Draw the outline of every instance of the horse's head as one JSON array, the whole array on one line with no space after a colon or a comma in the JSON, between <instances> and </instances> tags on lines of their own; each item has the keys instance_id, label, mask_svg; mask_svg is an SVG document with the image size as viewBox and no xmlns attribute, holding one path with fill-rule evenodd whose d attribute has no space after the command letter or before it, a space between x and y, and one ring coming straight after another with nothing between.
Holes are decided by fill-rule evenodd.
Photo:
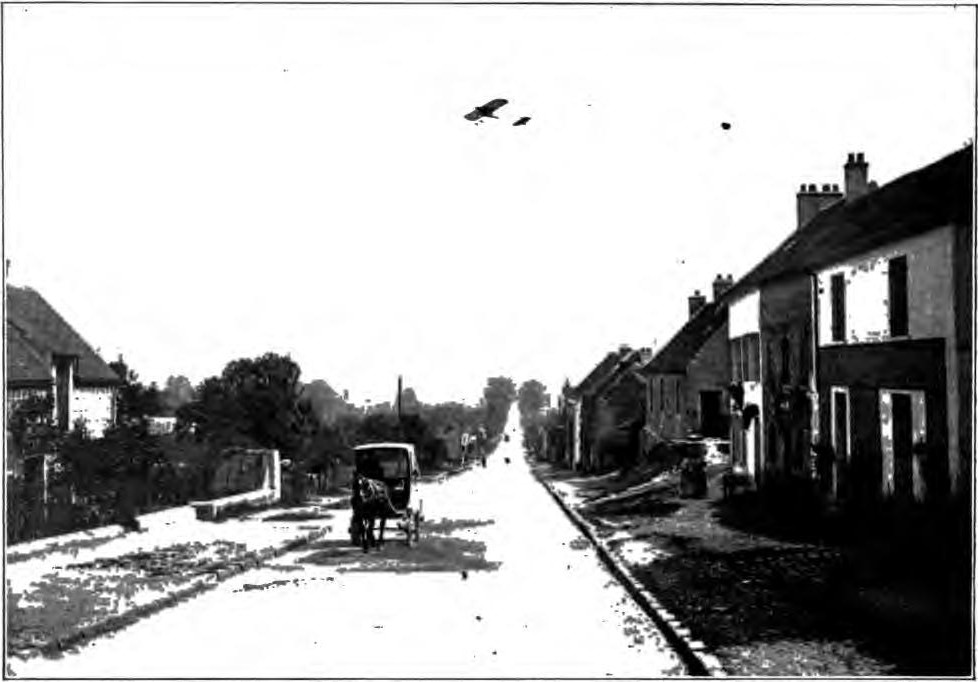
<instances>
[{"instance_id":1,"label":"horse's head","mask_svg":"<svg viewBox=\"0 0 978 682\"><path fill-rule=\"evenodd\" d=\"M358 487L361 499L365 501L369 501L379 496L383 484L367 477L360 477L358 484Z\"/></svg>"}]
</instances>

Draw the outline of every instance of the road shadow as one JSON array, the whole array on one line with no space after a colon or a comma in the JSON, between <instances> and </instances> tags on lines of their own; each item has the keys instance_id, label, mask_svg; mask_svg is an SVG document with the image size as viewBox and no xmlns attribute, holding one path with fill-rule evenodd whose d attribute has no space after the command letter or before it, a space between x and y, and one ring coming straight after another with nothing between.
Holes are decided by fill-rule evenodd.
<instances>
[{"instance_id":1,"label":"road shadow","mask_svg":"<svg viewBox=\"0 0 978 682\"><path fill-rule=\"evenodd\" d=\"M498 569L500 562L487 561L485 557L486 547L483 542L454 536L453 533L492 524L493 520L457 519L443 519L422 523L420 540L408 547L402 532L389 528L383 546L364 553L361 547L353 545L348 538L338 539L325 539L308 545L310 552L296 561L301 564L334 567L339 572L391 572L395 573L493 571Z\"/></svg>"}]
</instances>

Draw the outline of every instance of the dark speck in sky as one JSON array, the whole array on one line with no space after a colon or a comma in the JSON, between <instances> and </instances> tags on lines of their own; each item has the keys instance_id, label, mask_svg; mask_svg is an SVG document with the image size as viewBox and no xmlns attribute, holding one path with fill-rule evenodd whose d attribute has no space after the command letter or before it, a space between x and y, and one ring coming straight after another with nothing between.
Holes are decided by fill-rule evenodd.
<instances>
[{"instance_id":1,"label":"dark speck in sky","mask_svg":"<svg viewBox=\"0 0 978 682\"><path fill-rule=\"evenodd\" d=\"M731 124L728 122L722 122L720 127L724 130L728 130L731 128Z\"/></svg>"}]
</instances>

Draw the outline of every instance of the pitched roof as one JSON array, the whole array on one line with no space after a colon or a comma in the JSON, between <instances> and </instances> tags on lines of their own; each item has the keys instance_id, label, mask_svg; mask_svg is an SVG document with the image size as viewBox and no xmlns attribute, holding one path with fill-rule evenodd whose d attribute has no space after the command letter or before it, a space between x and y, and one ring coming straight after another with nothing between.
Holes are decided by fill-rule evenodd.
<instances>
[{"instance_id":1,"label":"pitched roof","mask_svg":"<svg viewBox=\"0 0 978 682\"><path fill-rule=\"evenodd\" d=\"M594 388L610 375L614 371L618 365L619 361L626 357L633 352L630 348L623 347L618 350L610 352L586 375L577 386L573 387L572 391L575 396L579 396L584 393Z\"/></svg>"},{"instance_id":2,"label":"pitched roof","mask_svg":"<svg viewBox=\"0 0 978 682\"><path fill-rule=\"evenodd\" d=\"M32 289L6 285L7 371L8 382L23 383L51 382L51 357L56 354L77 356L76 381L85 384L118 384L122 382L120 378L95 352L91 347L56 311L40 294Z\"/></svg>"},{"instance_id":3,"label":"pitched roof","mask_svg":"<svg viewBox=\"0 0 978 682\"><path fill-rule=\"evenodd\" d=\"M840 200L819 213L807 224L793 233L753 269L725 293L724 300L773 280L808 273L869 250L949 224L970 227L972 220L973 144L964 148L945 157L934 163L905 175L857 199L850 201Z\"/></svg>"},{"instance_id":4,"label":"pitched roof","mask_svg":"<svg viewBox=\"0 0 978 682\"><path fill-rule=\"evenodd\" d=\"M711 302L703 305L700 310L683 325L680 329L652 359L642 365L639 371L644 375L668 373L685 373L689 363L703 345L727 320L727 305Z\"/></svg>"}]
</instances>

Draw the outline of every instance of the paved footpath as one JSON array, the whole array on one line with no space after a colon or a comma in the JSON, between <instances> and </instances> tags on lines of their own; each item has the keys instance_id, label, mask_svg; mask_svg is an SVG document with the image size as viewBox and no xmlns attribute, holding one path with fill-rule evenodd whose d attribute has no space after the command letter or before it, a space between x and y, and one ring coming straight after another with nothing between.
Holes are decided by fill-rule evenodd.
<instances>
[{"instance_id":1,"label":"paved footpath","mask_svg":"<svg viewBox=\"0 0 978 682\"><path fill-rule=\"evenodd\" d=\"M212 588L218 582L294 545L331 533L333 513L326 508L336 504L340 498L321 498L296 507L267 509L217 523L198 521L189 506L141 516L142 532L124 532L120 526L112 526L9 546L5 569L8 615L8 651L21 658L55 651L78 640L111 630L174 603L178 598ZM15 657L11 666L15 671L19 664Z\"/></svg>"},{"instance_id":2,"label":"paved footpath","mask_svg":"<svg viewBox=\"0 0 978 682\"><path fill-rule=\"evenodd\" d=\"M518 433L489 458L488 466L420 486L426 515L421 542L410 549L393 533L381 550L365 555L338 533L226 581L193 600L163 611L59 659L35 658L13 667L16 675L46 677L650 677L684 674L684 669L658 629L605 568L592 548L533 476L520 452ZM345 529L349 511L341 510L330 521L336 529Z\"/></svg>"}]
</instances>

